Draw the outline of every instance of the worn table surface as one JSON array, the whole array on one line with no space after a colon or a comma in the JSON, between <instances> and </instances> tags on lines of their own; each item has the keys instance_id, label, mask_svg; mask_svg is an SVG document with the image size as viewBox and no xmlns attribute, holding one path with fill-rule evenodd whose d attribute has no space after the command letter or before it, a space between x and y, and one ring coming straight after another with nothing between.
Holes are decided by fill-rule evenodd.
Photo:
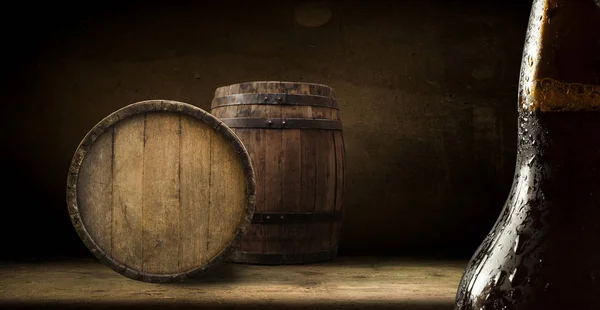
<instances>
[{"instance_id":1,"label":"worn table surface","mask_svg":"<svg viewBox=\"0 0 600 310\"><path fill-rule=\"evenodd\" d=\"M151 284L128 279L94 260L67 260L23 263L13 262L0 263L0 309L53 307L60 308L105 309L120 308L135 309L162 308L195 309L423 309L452 309L458 283L466 265L465 261L420 260L395 258L361 257L340 257L333 261L318 264L277 266L258 266L227 263L199 278L173 284Z\"/></svg>"}]
</instances>

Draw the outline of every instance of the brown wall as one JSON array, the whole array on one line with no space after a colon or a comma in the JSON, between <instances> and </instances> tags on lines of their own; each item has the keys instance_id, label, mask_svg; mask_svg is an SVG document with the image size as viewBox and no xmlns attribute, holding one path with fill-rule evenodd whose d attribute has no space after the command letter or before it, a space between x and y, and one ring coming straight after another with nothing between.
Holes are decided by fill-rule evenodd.
<instances>
[{"instance_id":1,"label":"brown wall","mask_svg":"<svg viewBox=\"0 0 600 310\"><path fill-rule=\"evenodd\" d=\"M6 197L11 197L6 216L0 218L1 242L5 244L5 255L29 256L87 254L70 225L64 200L66 172L72 155L80 140L102 117L127 104L146 99L168 99L188 102L208 111L215 88L232 83L255 80L280 80L313 82L331 85L337 92L345 128L347 168L346 220L343 229L341 253L470 255L493 224L508 193L513 174L516 139L516 101L519 64L530 4L515 5L499 1L327 1L333 13L331 22L319 28L305 28L294 21L294 8L299 1L228 2L224 5L115 5L104 3L88 10L71 7L41 7L35 14L28 11L13 11L14 23L3 21L9 55L4 61L5 136L3 158Z\"/></svg>"}]
</instances>

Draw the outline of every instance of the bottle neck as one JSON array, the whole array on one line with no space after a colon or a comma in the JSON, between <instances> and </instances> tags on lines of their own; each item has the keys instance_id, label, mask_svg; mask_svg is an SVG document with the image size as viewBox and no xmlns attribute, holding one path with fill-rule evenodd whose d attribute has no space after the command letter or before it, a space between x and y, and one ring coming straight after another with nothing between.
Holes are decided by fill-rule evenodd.
<instances>
[{"instance_id":1,"label":"bottle neck","mask_svg":"<svg viewBox=\"0 0 600 310\"><path fill-rule=\"evenodd\" d=\"M534 0L528 26L523 52L519 88L520 110L558 111L583 111L600 109L600 30L600 5L594 0Z\"/></svg>"},{"instance_id":2,"label":"bottle neck","mask_svg":"<svg viewBox=\"0 0 600 310\"><path fill-rule=\"evenodd\" d=\"M590 184L594 184L599 187L593 191L597 192L600 188L600 111L562 111L558 112L523 111L519 112L518 128L518 146L517 169L527 166L535 173L542 173L538 177L548 180L553 184L563 184L572 183L587 191Z\"/></svg>"}]
</instances>

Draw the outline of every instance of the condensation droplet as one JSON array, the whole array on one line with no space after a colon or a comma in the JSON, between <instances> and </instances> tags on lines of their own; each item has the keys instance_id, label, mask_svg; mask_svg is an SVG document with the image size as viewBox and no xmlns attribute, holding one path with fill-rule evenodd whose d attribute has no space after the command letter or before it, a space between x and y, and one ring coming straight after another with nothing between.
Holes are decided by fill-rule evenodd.
<instances>
[{"instance_id":1,"label":"condensation droplet","mask_svg":"<svg viewBox=\"0 0 600 310\"><path fill-rule=\"evenodd\" d=\"M535 268L539 270L540 269L543 267L543 261L544 260L540 259L536 262L535 267Z\"/></svg>"},{"instance_id":2,"label":"condensation droplet","mask_svg":"<svg viewBox=\"0 0 600 310\"><path fill-rule=\"evenodd\" d=\"M527 61L527 62L530 67L533 66L533 59L530 54L529 56L528 54Z\"/></svg>"},{"instance_id":3,"label":"condensation droplet","mask_svg":"<svg viewBox=\"0 0 600 310\"><path fill-rule=\"evenodd\" d=\"M503 284L506 278L507 274L504 270L501 270L495 277L494 282L496 286L499 286Z\"/></svg>"},{"instance_id":4,"label":"condensation droplet","mask_svg":"<svg viewBox=\"0 0 600 310\"><path fill-rule=\"evenodd\" d=\"M521 265L513 270L513 271L509 277L509 282L510 280L512 287L517 286L523 282L524 279L525 281L525 277L527 274L527 269L525 266Z\"/></svg>"},{"instance_id":5,"label":"condensation droplet","mask_svg":"<svg viewBox=\"0 0 600 310\"><path fill-rule=\"evenodd\" d=\"M509 297L515 301L520 299L522 295L521 294L521 290L517 288L513 289L509 292Z\"/></svg>"},{"instance_id":6,"label":"condensation droplet","mask_svg":"<svg viewBox=\"0 0 600 310\"><path fill-rule=\"evenodd\" d=\"M524 246L524 244L526 240L523 239L525 239L525 235L523 234L518 234L515 240L514 248L513 249L514 253L518 255L522 253Z\"/></svg>"}]
</instances>

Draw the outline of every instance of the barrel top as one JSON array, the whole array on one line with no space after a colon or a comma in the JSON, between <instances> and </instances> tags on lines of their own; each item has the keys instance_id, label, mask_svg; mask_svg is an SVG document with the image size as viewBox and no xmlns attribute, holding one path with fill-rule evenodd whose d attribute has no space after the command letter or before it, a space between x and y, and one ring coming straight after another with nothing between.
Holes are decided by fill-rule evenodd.
<instances>
[{"instance_id":1,"label":"barrel top","mask_svg":"<svg viewBox=\"0 0 600 310\"><path fill-rule=\"evenodd\" d=\"M182 102L166 100L148 100L134 103L115 111L96 124L84 137L74 153L68 173L66 197L69 215L77 233L89 250L102 262L126 277L147 282L179 282L188 277L200 275L222 262L233 250L233 245L242 238L253 216L255 201L255 177L249 154L237 135L220 120L198 107ZM170 218L175 224L164 218L168 212L181 212L183 203L192 216L207 213L212 225L219 225L223 221L228 221L227 228L211 229L205 237L213 244L210 253L200 260L194 260L192 255L185 255L186 263L177 262L173 268L159 265L172 259L166 249L169 238L159 234L170 234L174 227L180 227L174 232L179 236L171 241L171 245L175 244L175 260L181 260L183 238L188 238L184 232L189 225L193 228L195 223L185 212ZM121 221L128 230L138 225L142 238L140 242L150 244L142 252L149 249L162 258L157 263L150 258L148 263L142 261L142 268L131 262L131 249L128 245L142 247L134 243L116 246L112 240L107 246L101 242L103 229L110 229L108 235L115 235L115 221ZM218 195L212 194L211 189L203 189L211 200L208 212L204 203L197 202L195 189L211 183L202 181L207 174ZM211 148L206 155L210 162L199 164L202 158L197 154L205 140ZM149 237L143 225L153 225L161 226L157 237ZM195 247L191 253L208 251L208 241L204 241L207 250L190 240L184 247ZM152 185L140 198L132 194L140 186ZM216 206L235 204L230 215ZM141 217L136 217L134 205L141 205ZM137 142L143 156L131 151ZM130 170L140 171L141 179L132 177ZM111 217L104 226L97 224L107 216ZM115 168L118 162L116 156L121 156L120 169ZM106 189L109 196L97 190ZM152 262L159 267L153 272ZM183 188L190 194L184 198ZM166 178L164 170L172 171ZM101 228L87 227L91 223ZM152 207L161 212L153 214ZM168 209L172 204L180 207ZM173 149L171 157L165 156ZM114 256L120 252L122 259ZM179 195L177 202L171 201ZM233 220L223 220L232 216ZM135 168L136 162L140 168Z\"/></svg>"},{"instance_id":2,"label":"barrel top","mask_svg":"<svg viewBox=\"0 0 600 310\"><path fill-rule=\"evenodd\" d=\"M303 82L281 81L249 81L247 82L237 83L229 85L218 87L215 92L215 97L219 97L238 94L251 93L280 93L297 94L321 96L333 98L336 98L335 93L332 87L323 84Z\"/></svg>"},{"instance_id":3,"label":"barrel top","mask_svg":"<svg viewBox=\"0 0 600 310\"><path fill-rule=\"evenodd\" d=\"M338 109L337 98L334 90L329 86L323 84L299 82L279 81L251 81L219 87L215 90L214 97L211 106L213 108L233 105L246 104L286 104L316 106L320 106Z\"/></svg>"}]
</instances>

